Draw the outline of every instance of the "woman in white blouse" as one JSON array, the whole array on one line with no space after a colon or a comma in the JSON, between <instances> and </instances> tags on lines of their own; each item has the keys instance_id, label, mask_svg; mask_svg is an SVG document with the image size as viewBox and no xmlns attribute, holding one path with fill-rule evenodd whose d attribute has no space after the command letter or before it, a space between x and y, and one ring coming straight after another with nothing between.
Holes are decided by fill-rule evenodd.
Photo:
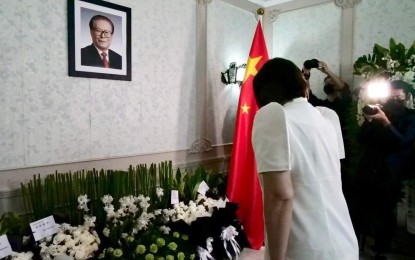
<instances>
[{"instance_id":1,"label":"woman in white blouse","mask_svg":"<svg viewBox=\"0 0 415 260\"><path fill-rule=\"evenodd\" d=\"M358 245L342 190L340 168L340 159L345 157L338 115L330 109L321 107L314 108L306 99L307 85L299 68L288 59L274 58L265 63L254 79L254 93L259 108L254 121L252 140L259 174L260 173L264 205L264 214L267 238L265 259L279 260L283 259L306 260L355 260L359 258Z\"/></svg>"}]
</instances>

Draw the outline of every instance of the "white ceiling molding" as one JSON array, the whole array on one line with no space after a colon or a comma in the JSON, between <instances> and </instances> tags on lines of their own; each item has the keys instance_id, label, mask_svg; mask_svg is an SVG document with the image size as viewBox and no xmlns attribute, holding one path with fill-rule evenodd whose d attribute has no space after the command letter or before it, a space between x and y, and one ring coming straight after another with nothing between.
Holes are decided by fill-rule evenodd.
<instances>
[{"instance_id":1,"label":"white ceiling molding","mask_svg":"<svg viewBox=\"0 0 415 260\"><path fill-rule=\"evenodd\" d=\"M270 9L268 12L270 19L271 22L275 22L277 20L278 16L281 12L281 10L279 9Z\"/></svg>"},{"instance_id":2,"label":"white ceiling molding","mask_svg":"<svg viewBox=\"0 0 415 260\"><path fill-rule=\"evenodd\" d=\"M358 0L335 0L335 4L340 7L345 8L353 8L355 3L357 3Z\"/></svg>"},{"instance_id":3,"label":"white ceiling molding","mask_svg":"<svg viewBox=\"0 0 415 260\"><path fill-rule=\"evenodd\" d=\"M230 4L245 10L251 12L255 14L257 14L257 10L260 8L262 8L264 7L260 5L247 0L223 0L221 1L226 2Z\"/></svg>"},{"instance_id":4,"label":"white ceiling molding","mask_svg":"<svg viewBox=\"0 0 415 260\"><path fill-rule=\"evenodd\" d=\"M256 14L259 8L265 8L266 11L271 10L270 14L274 15L274 22L278 14L295 10L305 8L312 6L326 3L333 2L333 0L220 0L250 12ZM355 2L359 0L336 0L336 2L346 2L350 1Z\"/></svg>"},{"instance_id":5,"label":"white ceiling molding","mask_svg":"<svg viewBox=\"0 0 415 260\"><path fill-rule=\"evenodd\" d=\"M333 2L333 0L293 0L288 2L280 4L267 7L267 9L278 9L280 14L281 13L287 12L291 11L304 8L311 7L311 6Z\"/></svg>"},{"instance_id":6,"label":"white ceiling molding","mask_svg":"<svg viewBox=\"0 0 415 260\"><path fill-rule=\"evenodd\" d=\"M204 5L210 4L212 1L213 0L197 0L198 3Z\"/></svg>"},{"instance_id":7,"label":"white ceiling molding","mask_svg":"<svg viewBox=\"0 0 415 260\"><path fill-rule=\"evenodd\" d=\"M249 1L260 5L264 7L267 7L276 5L281 4L287 2L294 1L296 0L247 0Z\"/></svg>"}]
</instances>

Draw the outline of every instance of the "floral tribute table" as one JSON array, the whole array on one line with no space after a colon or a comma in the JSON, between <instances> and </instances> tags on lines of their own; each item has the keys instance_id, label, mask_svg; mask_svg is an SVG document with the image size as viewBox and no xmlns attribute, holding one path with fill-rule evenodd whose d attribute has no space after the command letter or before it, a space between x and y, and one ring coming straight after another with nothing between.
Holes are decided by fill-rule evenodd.
<instances>
[{"instance_id":1,"label":"floral tribute table","mask_svg":"<svg viewBox=\"0 0 415 260\"><path fill-rule=\"evenodd\" d=\"M241 252L248 244L243 228L236 215L237 205L229 202L224 194L225 179L223 175L210 173L199 167L193 172L187 170L183 173L178 169L173 173L171 162L163 162L157 166L153 163L150 167L140 165L127 171L97 171L69 173L50 175L43 179L35 176L33 181L22 185L22 192L27 207L31 214L19 216L14 213L5 213L0 220L0 235L9 239L11 252L4 259L143 259L147 260L222 259L233 259L238 257Z\"/></svg>"}]
</instances>

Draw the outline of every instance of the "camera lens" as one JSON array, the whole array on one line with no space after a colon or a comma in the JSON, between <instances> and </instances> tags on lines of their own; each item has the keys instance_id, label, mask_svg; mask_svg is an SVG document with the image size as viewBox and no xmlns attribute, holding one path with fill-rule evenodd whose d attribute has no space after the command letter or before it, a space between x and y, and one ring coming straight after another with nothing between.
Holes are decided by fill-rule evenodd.
<instances>
[{"instance_id":1,"label":"camera lens","mask_svg":"<svg viewBox=\"0 0 415 260\"><path fill-rule=\"evenodd\" d=\"M362 108L362 112L367 115L373 115L377 113L375 106L371 105L367 105Z\"/></svg>"}]
</instances>

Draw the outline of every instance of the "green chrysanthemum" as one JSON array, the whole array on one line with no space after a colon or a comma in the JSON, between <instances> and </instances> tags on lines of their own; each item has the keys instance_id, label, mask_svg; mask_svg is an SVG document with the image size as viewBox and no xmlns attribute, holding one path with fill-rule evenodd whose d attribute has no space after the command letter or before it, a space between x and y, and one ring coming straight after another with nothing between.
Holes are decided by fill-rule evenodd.
<instances>
[{"instance_id":1,"label":"green chrysanthemum","mask_svg":"<svg viewBox=\"0 0 415 260\"><path fill-rule=\"evenodd\" d=\"M122 256L123 254L123 253L122 249L115 249L113 253L113 256L116 258L118 258Z\"/></svg>"},{"instance_id":2,"label":"green chrysanthemum","mask_svg":"<svg viewBox=\"0 0 415 260\"><path fill-rule=\"evenodd\" d=\"M129 235L126 239L127 243L132 243L134 241L134 237L130 236Z\"/></svg>"},{"instance_id":3,"label":"green chrysanthemum","mask_svg":"<svg viewBox=\"0 0 415 260\"><path fill-rule=\"evenodd\" d=\"M158 238L156 241L157 246L159 247L163 247L165 244L165 240L162 238Z\"/></svg>"},{"instance_id":4,"label":"green chrysanthemum","mask_svg":"<svg viewBox=\"0 0 415 260\"><path fill-rule=\"evenodd\" d=\"M145 260L154 260L154 255L152 254L148 254L145 256Z\"/></svg>"},{"instance_id":5,"label":"green chrysanthemum","mask_svg":"<svg viewBox=\"0 0 415 260\"><path fill-rule=\"evenodd\" d=\"M155 244L151 244L150 247L150 249L149 249L151 253L157 253L158 249L158 246Z\"/></svg>"},{"instance_id":6,"label":"green chrysanthemum","mask_svg":"<svg viewBox=\"0 0 415 260\"><path fill-rule=\"evenodd\" d=\"M183 252L179 252L177 255L177 259L180 260L184 260L185 258L185 254Z\"/></svg>"},{"instance_id":7,"label":"green chrysanthemum","mask_svg":"<svg viewBox=\"0 0 415 260\"><path fill-rule=\"evenodd\" d=\"M173 251L175 251L177 248L177 244L174 242L172 242L168 244L168 248Z\"/></svg>"},{"instance_id":8,"label":"green chrysanthemum","mask_svg":"<svg viewBox=\"0 0 415 260\"><path fill-rule=\"evenodd\" d=\"M137 254L144 254L146 252L146 248L145 246L140 244L140 245L137 246L135 252Z\"/></svg>"}]
</instances>

